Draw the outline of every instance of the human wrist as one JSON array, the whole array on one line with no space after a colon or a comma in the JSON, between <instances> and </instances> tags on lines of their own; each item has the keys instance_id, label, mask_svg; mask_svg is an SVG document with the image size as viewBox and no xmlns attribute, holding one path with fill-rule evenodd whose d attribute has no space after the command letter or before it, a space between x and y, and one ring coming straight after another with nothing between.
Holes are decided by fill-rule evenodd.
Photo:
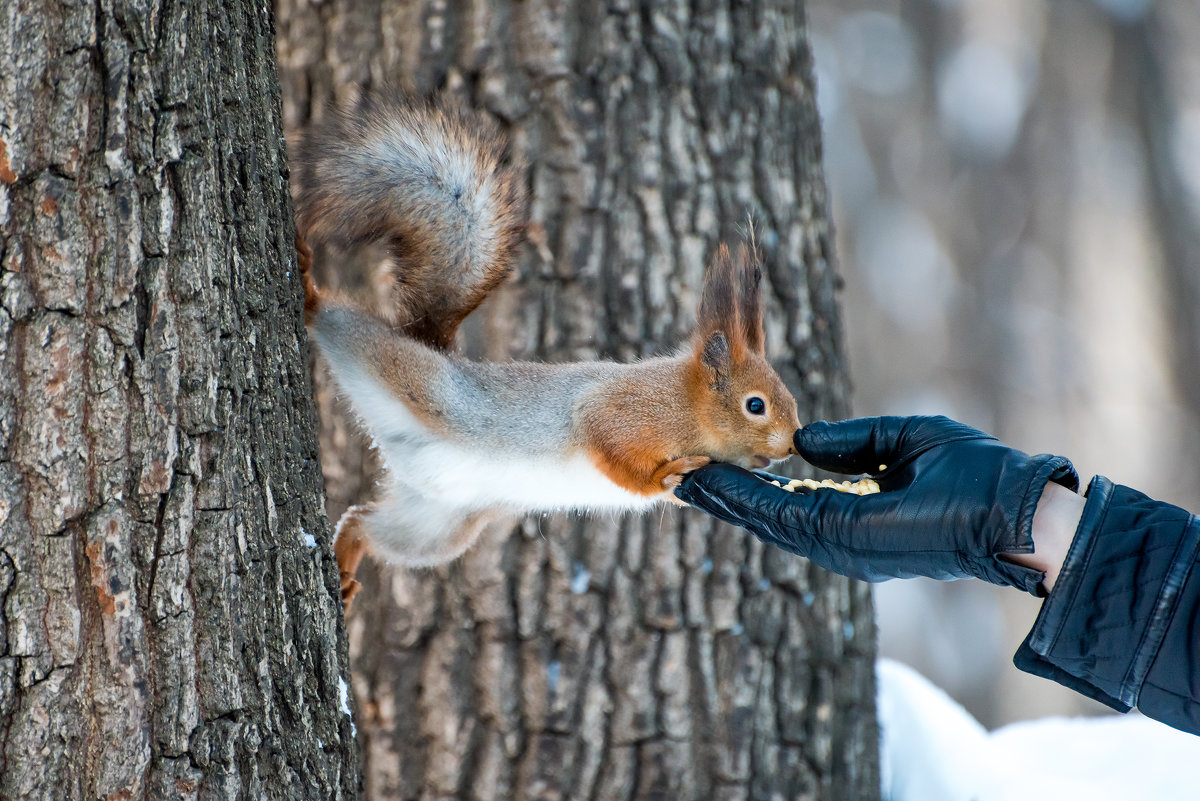
<instances>
[{"instance_id":1,"label":"human wrist","mask_svg":"<svg viewBox=\"0 0 1200 801\"><path fill-rule=\"evenodd\" d=\"M1086 500L1076 492L1051 481L1046 486L1039 500L1032 523L1033 552L1028 554L1006 554L1013 561L1045 572L1042 583L1047 593L1053 588L1078 527Z\"/></svg>"}]
</instances>

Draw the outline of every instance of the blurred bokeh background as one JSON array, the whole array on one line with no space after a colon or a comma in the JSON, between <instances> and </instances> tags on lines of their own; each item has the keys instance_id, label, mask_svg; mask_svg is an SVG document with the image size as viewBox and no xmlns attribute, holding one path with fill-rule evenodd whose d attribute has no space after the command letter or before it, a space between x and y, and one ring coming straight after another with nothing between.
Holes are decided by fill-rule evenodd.
<instances>
[{"instance_id":1,"label":"blurred bokeh background","mask_svg":"<svg viewBox=\"0 0 1200 801\"><path fill-rule=\"evenodd\" d=\"M1055 452L1072 457L1084 481L1096 472L1200 512L1200 45L1200 3L1190 0L810 0L809 9L840 262L847 286L843 296L856 414L944 413L983 428L1030 452ZM1105 708L1011 667L1011 656L1037 613L1037 600L979 583L891 582L876 589L882 653L919 668L989 726L1050 714L1099 714Z\"/></svg>"}]
</instances>

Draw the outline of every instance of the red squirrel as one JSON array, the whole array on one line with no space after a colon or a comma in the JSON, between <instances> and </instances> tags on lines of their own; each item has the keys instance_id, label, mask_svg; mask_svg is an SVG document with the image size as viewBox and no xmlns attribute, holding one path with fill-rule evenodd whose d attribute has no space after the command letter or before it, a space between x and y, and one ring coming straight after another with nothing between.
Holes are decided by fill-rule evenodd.
<instances>
[{"instance_id":1,"label":"red squirrel","mask_svg":"<svg viewBox=\"0 0 1200 801\"><path fill-rule=\"evenodd\" d=\"M471 546L487 523L504 515L556 510L643 510L668 499L684 474L713 460L760 468L792 454L792 434L799 426L795 400L764 356L758 253L752 246L741 245L735 257L722 244L707 270L694 336L674 355L625 364L606 361L575 363L475 362L452 351L460 322L509 276L524 227L524 175L504 160L506 144L493 123L465 111L394 97L370 96L308 135L299 149L298 228L307 326L339 387L382 455L389 471L379 500L349 509L337 526L337 554L347 603L359 586L353 577L366 540L400 563L427 567L453 560ZM393 264L390 307L384 316L314 285L306 241L333 240L346 244L381 240L389 246Z\"/></svg>"}]
</instances>

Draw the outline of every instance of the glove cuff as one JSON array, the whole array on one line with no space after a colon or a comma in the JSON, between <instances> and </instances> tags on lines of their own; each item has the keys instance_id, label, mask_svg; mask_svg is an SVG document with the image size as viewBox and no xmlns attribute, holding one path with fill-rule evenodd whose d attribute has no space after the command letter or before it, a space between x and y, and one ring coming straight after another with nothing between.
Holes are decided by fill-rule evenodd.
<instances>
[{"instance_id":1,"label":"glove cuff","mask_svg":"<svg viewBox=\"0 0 1200 801\"><path fill-rule=\"evenodd\" d=\"M1012 496L999 502L1013 506L1003 515L1013 522L1008 542L998 542L998 549L988 557L977 561L972 572L980 578L1002 586L1011 586L1025 591L1036 597L1046 597L1046 592L1041 583L1045 577L1044 572L1003 559L1003 554L1032 553L1036 550L1032 534L1033 520L1040 500L1048 483L1052 481L1076 492L1079 486L1079 477L1071 462L1063 457L1045 454L1028 457L1027 469L1028 477Z\"/></svg>"}]
</instances>

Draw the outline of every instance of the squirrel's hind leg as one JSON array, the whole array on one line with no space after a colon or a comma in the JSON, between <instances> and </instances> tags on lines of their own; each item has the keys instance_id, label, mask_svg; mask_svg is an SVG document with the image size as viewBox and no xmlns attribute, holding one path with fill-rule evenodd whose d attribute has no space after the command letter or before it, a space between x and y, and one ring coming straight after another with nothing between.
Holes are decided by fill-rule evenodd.
<instances>
[{"instance_id":1,"label":"squirrel's hind leg","mask_svg":"<svg viewBox=\"0 0 1200 801\"><path fill-rule=\"evenodd\" d=\"M393 482L387 497L378 502L366 522L368 537L378 546L384 557L408 567L433 567L453 561L470 548L489 525L514 516L510 513L498 508L470 509L447 507L444 500L427 498L397 482Z\"/></svg>"},{"instance_id":2,"label":"squirrel's hind leg","mask_svg":"<svg viewBox=\"0 0 1200 801\"><path fill-rule=\"evenodd\" d=\"M515 514L505 509L491 508L470 510L446 508L443 502L425 498L400 484L393 483L388 496L376 502L352 507L345 512L337 525L334 549L339 568L343 601L348 612L353 598L362 587L355 577L360 563L368 548L377 551L385 560L409 567L433 567L453 561L471 547L490 525L515 520Z\"/></svg>"},{"instance_id":3,"label":"squirrel's hind leg","mask_svg":"<svg viewBox=\"0 0 1200 801\"><path fill-rule=\"evenodd\" d=\"M361 583L355 578L359 564L369 547L368 537L364 527L364 520L371 510L371 505L365 504L348 508L339 519L335 529L334 553L338 564L342 598L345 610L348 614L353 597L361 590Z\"/></svg>"}]
</instances>

